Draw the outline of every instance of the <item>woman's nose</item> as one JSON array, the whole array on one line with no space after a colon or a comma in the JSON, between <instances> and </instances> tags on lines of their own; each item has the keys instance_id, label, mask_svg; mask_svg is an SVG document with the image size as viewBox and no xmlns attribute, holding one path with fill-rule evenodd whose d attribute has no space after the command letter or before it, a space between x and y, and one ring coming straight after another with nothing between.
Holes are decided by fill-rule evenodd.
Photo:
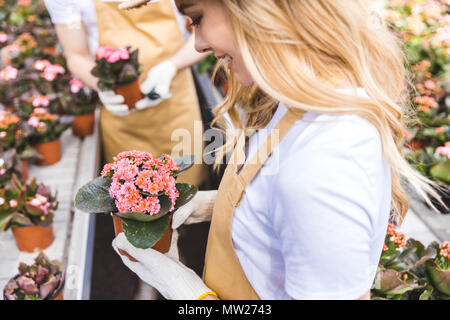
<instances>
[{"instance_id":1,"label":"woman's nose","mask_svg":"<svg viewBox=\"0 0 450 320\"><path fill-rule=\"evenodd\" d=\"M200 33L195 31L195 50L201 53L205 52L212 51L211 47L210 47L208 42L204 40Z\"/></svg>"}]
</instances>

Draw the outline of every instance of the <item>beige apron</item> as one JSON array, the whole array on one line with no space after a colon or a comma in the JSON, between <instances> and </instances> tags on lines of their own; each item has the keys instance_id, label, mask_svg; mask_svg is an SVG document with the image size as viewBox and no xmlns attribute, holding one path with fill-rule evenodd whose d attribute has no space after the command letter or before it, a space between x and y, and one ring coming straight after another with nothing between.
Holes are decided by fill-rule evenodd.
<instances>
[{"instance_id":1,"label":"beige apron","mask_svg":"<svg viewBox=\"0 0 450 320\"><path fill-rule=\"evenodd\" d=\"M177 73L172 82L170 91L174 96L162 102L157 106L134 112L124 117L117 116L102 107L100 115L100 127L102 138L105 161L111 162L112 158L122 151L135 150L150 152L156 157L166 154L170 154L175 146L180 145L180 141L171 141L172 133L178 129L190 134L190 140L184 140L191 150L184 149L186 154L195 154L197 158L197 163L201 163L203 146L203 129L200 109L191 72L189 68ZM177 22L174 9L170 0L162 0L135 10L123 11L118 9L119 2L103 2L99 0L94 0L96 9L100 46L110 46L116 48L130 45L134 49L139 49L139 61L143 66L141 81L145 79L150 68L171 57L183 46L183 38ZM178 181L196 185L200 185L207 175L206 166L202 164L197 164L179 177ZM201 148L194 149L194 140L202 141ZM197 131L194 136L194 127Z\"/></svg>"},{"instance_id":2,"label":"beige apron","mask_svg":"<svg viewBox=\"0 0 450 320\"><path fill-rule=\"evenodd\" d=\"M303 112L297 109L289 109L285 116L281 119L275 128L256 154L238 174L239 165L237 159L242 151L243 134L241 136L223 176L215 203L206 251L203 279L210 288L217 293L220 299L229 300L255 300L259 298L246 277L234 249L231 232L232 220L235 208L241 203L246 188L273 151L297 120L301 119Z\"/></svg>"}]
</instances>

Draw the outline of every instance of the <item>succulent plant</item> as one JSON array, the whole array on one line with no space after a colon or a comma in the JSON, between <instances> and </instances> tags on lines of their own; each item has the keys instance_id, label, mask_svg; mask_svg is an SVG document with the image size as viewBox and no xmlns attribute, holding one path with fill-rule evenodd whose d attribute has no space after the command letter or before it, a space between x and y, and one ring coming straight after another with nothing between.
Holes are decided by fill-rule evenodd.
<instances>
[{"instance_id":1,"label":"succulent plant","mask_svg":"<svg viewBox=\"0 0 450 320\"><path fill-rule=\"evenodd\" d=\"M406 240L404 235L396 231L390 226L383 251L380 261L377 274L371 290L372 299L383 300L389 299L396 300L450 300L450 243L444 242L441 247L437 242L432 242L429 246L425 247L421 242L413 239Z\"/></svg>"},{"instance_id":2,"label":"succulent plant","mask_svg":"<svg viewBox=\"0 0 450 320\"><path fill-rule=\"evenodd\" d=\"M4 298L8 300L43 300L53 298L56 293L58 293L64 284L65 274L61 263L57 260L50 261L48 257L42 252L35 258L33 265L28 265L22 262L18 268L19 274L8 282L4 289Z\"/></svg>"}]
</instances>

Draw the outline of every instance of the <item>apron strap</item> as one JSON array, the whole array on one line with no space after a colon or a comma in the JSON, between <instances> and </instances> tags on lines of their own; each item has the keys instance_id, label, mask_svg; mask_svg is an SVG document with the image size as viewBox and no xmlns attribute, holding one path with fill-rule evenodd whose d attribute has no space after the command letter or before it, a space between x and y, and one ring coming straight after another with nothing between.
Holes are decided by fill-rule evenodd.
<instances>
[{"instance_id":1,"label":"apron strap","mask_svg":"<svg viewBox=\"0 0 450 320\"><path fill-rule=\"evenodd\" d=\"M228 191L230 199L234 207L239 206L245 192L246 187L247 187L270 156L274 150L296 122L301 119L305 112L299 109L289 108L287 112L284 116L278 123L266 140L246 166L237 174L235 170L235 175L232 181L232 185ZM240 151L236 149L234 153ZM234 168L238 168L235 165Z\"/></svg>"}]
</instances>

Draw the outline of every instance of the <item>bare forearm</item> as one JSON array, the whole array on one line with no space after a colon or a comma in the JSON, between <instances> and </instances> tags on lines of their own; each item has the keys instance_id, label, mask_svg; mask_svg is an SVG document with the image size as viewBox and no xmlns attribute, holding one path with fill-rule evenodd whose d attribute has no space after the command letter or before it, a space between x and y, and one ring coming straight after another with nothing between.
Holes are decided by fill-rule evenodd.
<instances>
[{"instance_id":1,"label":"bare forearm","mask_svg":"<svg viewBox=\"0 0 450 320\"><path fill-rule=\"evenodd\" d=\"M81 55L77 54L71 54L67 59L68 67L71 73L81 80L85 85L94 90L98 92L98 85L97 87L98 78L94 77L91 72L95 65L95 60L90 56Z\"/></svg>"},{"instance_id":2,"label":"bare forearm","mask_svg":"<svg viewBox=\"0 0 450 320\"><path fill-rule=\"evenodd\" d=\"M98 91L97 83L98 79L91 74L91 71L95 65L95 59L91 55L89 48L87 34L83 24L80 22L73 25L55 24L55 28L59 41L63 48L67 61L68 67L71 73L81 80L85 85L94 90Z\"/></svg>"},{"instance_id":3,"label":"bare forearm","mask_svg":"<svg viewBox=\"0 0 450 320\"><path fill-rule=\"evenodd\" d=\"M193 34L179 51L170 59L175 65L179 71L191 66L199 62L208 56L211 52L200 53L195 50L195 39Z\"/></svg>"}]
</instances>

